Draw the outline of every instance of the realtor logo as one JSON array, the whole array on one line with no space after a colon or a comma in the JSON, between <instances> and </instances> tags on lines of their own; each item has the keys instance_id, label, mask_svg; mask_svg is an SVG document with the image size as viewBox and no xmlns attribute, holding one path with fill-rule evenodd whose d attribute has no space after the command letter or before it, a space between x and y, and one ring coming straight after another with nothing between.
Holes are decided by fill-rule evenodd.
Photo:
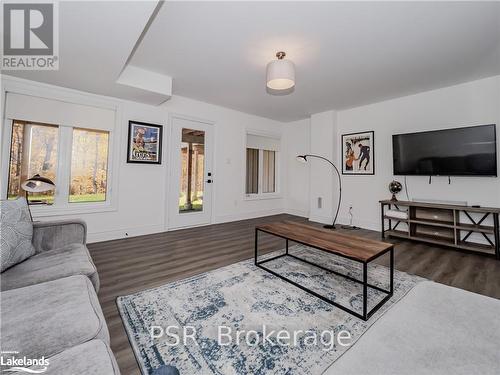
<instances>
[{"instance_id":1,"label":"realtor logo","mask_svg":"<svg viewBox=\"0 0 500 375\"><path fill-rule=\"evenodd\" d=\"M45 373L48 369L49 364L50 366L49 360L43 356L39 358L34 358L23 356L19 356L19 351L0 351L0 373L17 373L40 374Z\"/></svg>"},{"instance_id":2,"label":"realtor logo","mask_svg":"<svg viewBox=\"0 0 500 375\"><path fill-rule=\"evenodd\" d=\"M4 2L3 7L3 46L2 69L11 70L54 70L58 69L58 14L57 3L48 2L40 3L28 3L20 2L14 3Z\"/></svg>"}]
</instances>

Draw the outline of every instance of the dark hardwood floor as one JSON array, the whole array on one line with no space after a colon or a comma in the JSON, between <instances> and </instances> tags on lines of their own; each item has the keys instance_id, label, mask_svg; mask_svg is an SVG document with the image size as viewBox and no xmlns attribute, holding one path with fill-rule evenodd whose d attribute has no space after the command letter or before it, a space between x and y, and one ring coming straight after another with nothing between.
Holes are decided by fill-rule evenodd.
<instances>
[{"instance_id":1,"label":"dark hardwood floor","mask_svg":"<svg viewBox=\"0 0 500 375\"><path fill-rule=\"evenodd\" d=\"M125 295L187 277L253 257L255 225L280 220L295 220L305 223L306 219L289 215L278 215L268 217L187 229L119 240L90 244L88 246L99 273L101 284L99 298L111 334L111 346L123 375L140 374L134 355L131 348L115 303L116 298L121 295ZM391 238L387 241L395 244L395 265L396 269L424 277L442 283L500 299L500 261L479 255L459 252L451 249ZM283 248L283 241L269 236L262 238L261 246L263 250ZM340 230L351 234L380 240L380 233L367 230Z\"/></svg>"}]
</instances>

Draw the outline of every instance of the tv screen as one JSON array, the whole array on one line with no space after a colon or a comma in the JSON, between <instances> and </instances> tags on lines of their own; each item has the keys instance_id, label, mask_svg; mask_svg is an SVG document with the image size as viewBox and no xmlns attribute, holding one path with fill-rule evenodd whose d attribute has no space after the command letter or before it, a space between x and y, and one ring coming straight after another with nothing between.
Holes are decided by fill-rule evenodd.
<instances>
[{"instance_id":1,"label":"tv screen","mask_svg":"<svg viewBox=\"0 0 500 375\"><path fill-rule=\"evenodd\" d=\"M394 175L457 176L497 176L496 133L496 125L487 125L414 133L393 135L393 161Z\"/></svg>"}]
</instances>

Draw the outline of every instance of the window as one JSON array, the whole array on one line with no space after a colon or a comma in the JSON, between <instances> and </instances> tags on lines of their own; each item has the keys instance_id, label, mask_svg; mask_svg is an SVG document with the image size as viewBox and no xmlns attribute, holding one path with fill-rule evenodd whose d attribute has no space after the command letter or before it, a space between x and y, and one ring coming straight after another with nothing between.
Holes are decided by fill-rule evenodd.
<instances>
[{"instance_id":1,"label":"window","mask_svg":"<svg viewBox=\"0 0 500 375\"><path fill-rule=\"evenodd\" d=\"M275 151L263 150L263 193L271 193L276 191L275 188Z\"/></svg>"},{"instance_id":2,"label":"window","mask_svg":"<svg viewBox=\"0 0 500 375\"><path fill-rule=\"evenodd\" d=\"M179 213L193 212L198 211L203 211L204 181L204 171L205 161L204 157L205 149L205 131L184 128L182 129L181 158L181 172L180 185L179 208Z\"/></svg>"},{"instance_id":3,"label":"window","mask_svg":"<svg viewBox=\"0 0 500 375\"><path fill-rule=\"evenodd\" d=\"M69 199L69 203L80 202L101 202L106 200L107 182L108 144L108 132L73 128L73 135L71 165L71 177Z\"/></svg>"},{"instance_id":4,"label":"window","mask_svg":"<svg viewBox=\"0 0 500 375\"><path fill-rule=\"evenodd\" d=\"M57 184L57 175L58 143L59 127L52 125L30 123L19 121L14 121L13 123L10 153L8 192L8 198L12 199L26 194L21 188L22 182L36 174L48 178ZM33 203L38 202L43 202L51 204L54 202L54 191L44 192L33 195L28 195L28 199Z\"/></svg>"},{"instance_id":5,"label":"window","mask_svg":"<svg viewBox=\"0 0 500 375\"><path fill-rule=\"evenodd\" d=\"M259 150L257 149L247 148L246 169L247 173L246 174L246 194L258 194L258 187L259 165Z\"/></svg>"},{"instance_id":6,"label":"window","mask_svg":"<svg viewBox=\"0 0 500 375\"><path fill-rule=\"evenodd\" d=\"M8 198L12 199L25 194L20 185L26 180L36 174L51 179L56 185L56 191L33 194L29 193L28 198L31 203L45 203L56 206L84 202L103 202L107 200L108 182L108 163L109 131L84 129L14 120L12 124L12 134L10 148L9 177L8 184Z\"/></svg>"},{"instance_id":7,"label":"window","mask_svg":"<svg viewBox=\"0 0 500 375\"><path fill-rule=\"evenodd\" d=\"M267 194L278 192L277 179L276 180L278 166L277 161L280 140L277 138L251 134L247 134L246 163L246 186L245 191L248 196L254 196L258 197Z\"/></svg>"}]
</instances>

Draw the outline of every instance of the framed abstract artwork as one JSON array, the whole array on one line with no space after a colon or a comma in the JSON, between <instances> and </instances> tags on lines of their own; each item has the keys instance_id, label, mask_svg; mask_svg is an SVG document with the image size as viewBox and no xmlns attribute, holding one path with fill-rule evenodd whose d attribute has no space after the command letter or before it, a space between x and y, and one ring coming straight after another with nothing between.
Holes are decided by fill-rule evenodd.
<instances>
[{"instance_id":1,"label":"framed abstract artwork","mask_svg":"<svg viewBox=\"0 0 500 375\"><path fill-rule=\"evenodd\" d=\"M159 125L133 121L129 121L128 137L127 158L127 163L161 164L162 150L162 134L163 126Z\"/></svg>"},{"instance_id":2,"label":"framed abstract artwork","mask_svg":"<svg viewBox=\"0 0 500 375\"><path fill-rule=\"evenodd\" d=\"M351 133L342 135L342 174L349 175L375 175L374 138L374 131L367 131L365 132Z\"/></svg>"}]
</instances>

